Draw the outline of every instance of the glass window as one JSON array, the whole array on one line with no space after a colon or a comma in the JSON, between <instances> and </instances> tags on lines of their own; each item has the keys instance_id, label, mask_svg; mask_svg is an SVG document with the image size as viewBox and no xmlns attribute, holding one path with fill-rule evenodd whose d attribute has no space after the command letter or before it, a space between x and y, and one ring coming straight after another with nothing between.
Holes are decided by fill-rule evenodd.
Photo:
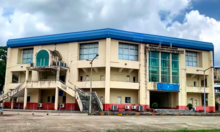
<instances>
[{"instance_id":1,"label":"glass window","mask_svg":"<svg viewBox=\"0 0 220 132\"><path fill-rule=\"evenodd\" d=\"M197 53L195 52L186 52L186 66L190 66L197 67L198 66L197 63Z\"/></svg>"},{"instance_id":2,"label":"glass window","mask_svg":"<svg viewBox=\"0 0 220 132\"><path fill-rule=\"evenodd\" d=\"M149 81L152 82L159 82L159 52L149 51Z\"/></svg>"},{"instance_id":3,"label":"glass window","mask_svg":"<svg viewBox=\"0 0 220 132\"><path fill-rule=\"evenodd\" d=\"M172 83L177 83L178 85L179 81L179 58L178 54L172 54Z\"/></svg>"},{"instance_id":4,"label":"glass window","mask_svg":"<svg viewBox=\"0 0 220 132\"><path fill-rule=\"evenodd\" d=\"M94 42L96 43L92 43L80 44L80 52L79 59L82 60L93 59L94 58L97 53L98 55L98 42ZM97 56L96 60L98 58Z\"/></svg>"},{"instance_id":5,"label":"glass window","mask_svg":"<svg viewBox=\"0 0 220 132\"><path fill-rule=\"evenodd\" d=\"M22 64L31 63L32 63L33 57L33 49L23 49L22 60Z\"/></svg>"},{"instance_id":6,"label":"glass window","mask_svg":"<svg viewBox=\"0 0 220 132\"><path fill-rule=\"evenodd\" d=\"M117 57L121 60L125 60L138 61L138 45L129 44L123 43L119 43L119 49L118 56L120 57Z\"/></svg>"},{"instance_id":7,"label":"glass window","mask_svg":"<svg viewBox=\"0 0 220 132\"><path fill-rule=\"evenodd\" d=\"M170 83L170 54L168 53L161 53L161 82L166 83Z\"/></svg>"},{"instance_id":8,"label":"glass window","mask_svg":"<svg viewBox=\"0 0 220 132\"><path fill-rule=\"evenodd\" d=\"M131 103L131 97L125 97L125 103Z\"/></svg>"}]
</instances>

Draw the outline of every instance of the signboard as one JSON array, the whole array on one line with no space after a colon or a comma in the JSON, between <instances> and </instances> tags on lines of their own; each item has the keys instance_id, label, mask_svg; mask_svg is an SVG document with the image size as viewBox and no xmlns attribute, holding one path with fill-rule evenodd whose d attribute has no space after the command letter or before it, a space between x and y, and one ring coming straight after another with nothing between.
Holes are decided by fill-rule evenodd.
<instances>
[{"instance_id":1,"label":"signboard","mask_svg":"<svg viewBox=\"0 0 220 132\"><path fill-rule=\"evenodd\" d=\"M179 91L179 85L177 84L171 84L161 83L157 83L157 90L170 91Z\"/></svg>"}]
</instances>

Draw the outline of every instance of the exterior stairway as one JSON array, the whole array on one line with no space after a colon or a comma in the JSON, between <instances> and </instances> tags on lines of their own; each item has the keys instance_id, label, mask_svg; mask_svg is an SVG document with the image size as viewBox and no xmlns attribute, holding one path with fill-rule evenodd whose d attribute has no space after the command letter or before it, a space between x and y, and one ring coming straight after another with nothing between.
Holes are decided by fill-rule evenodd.
<instances>
[{"instance_id":1,"label":"exterior stairway","mask_svg":"<svg viewBox=\"0 0 220 132\"><path fill-rule=\"evenodd\" d=\"M0 102L2 102L7 99L14 96L16 94L25 88L25 87L24 83L23 83L19 85L14 89L13 90L1 95L0 98Z\"/></svg>"},{"instance_id":2,"label":"exterior stairway","mask_svg":"<svg viewBox=\"0 0 220 132\"><path fill-rule=\"evenodd\" d=\"M89 94L84 92L81 88L78 88L78 87L74 85L74 87L67 86L67 85L60 81L56 81L56 83L57 87L61 89L71 96L76 98L77 101L81 112L88 112L89 108L89 104L90 96ZM0 95L0 103L9 98L12 97L19 92L25 88L25 83L23 83L21 84L11 91L6 93L2 95ZM96 92L93 92L92 95L92 112L103 111L103 107L101 101L98 97Z\"/></svg>"},{"instance_id":3,"label":"exterior stairway","mask_svg":"<svg viewBox=\"0 0 220 132\"><path fill-rule=\"evenodd\" d=\"M86 93L80 88L75 85L74 86L74 87L67 86L67 85L60 81L57 81L57 86L64 91L74 97L74 95L77 101L81 112L88 112L89 110L89 104L90 98L90 94ZM103 107L101 101L98 97L96 92L93 92L92 95L92 112L103 111Z\"/></svg>"}]
</instances>

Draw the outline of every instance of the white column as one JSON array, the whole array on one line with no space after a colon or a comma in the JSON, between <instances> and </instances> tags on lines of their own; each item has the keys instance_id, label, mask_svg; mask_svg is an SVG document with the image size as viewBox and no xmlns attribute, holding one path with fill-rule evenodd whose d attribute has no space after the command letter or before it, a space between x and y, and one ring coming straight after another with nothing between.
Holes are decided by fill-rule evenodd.
<instances>
[{"instance_id":1,"label":"white column","mask_svg":"<svg viewBox=\"0 0 220 132\"><path fill-rule=\"evenodd\" d=\"M144 55L145 57L145 51L144 53L145 48L144 44L140 44L139 47L139 64L140 62L139 67L139 104L144 105L146 105L146 92L145 88L146 90L145 85L145 59Z\"/></svg>"},{"instance_id":2,"label":"white column","mask_svg":"<svg viewBox=\"0 0 220 132\"><path fill-rule=\"evenodd\" d=\"M26 109L27 103L27 88L24 88L24 99L23 103L24 101L23 105L23 109Z\"/></svg>"},{"instance_id":3,"label":"white column","mask_svg":"<svg viewBox=\"0 0 220 132\"><path fill-rule=\"evenodd\" d=\"M105 76L105 103L104 108L105 110L109 109L110 105L110 70L111 66L110 68L111 53L111 38L107 38L106 41L106 67L105 71L106 69Z\"/></svg>"},{"instance_id":4,"label":"white column","mask_svg":"<svg viewBox=\"0 0 220 132\"><path fill-rule=\"evenodd\" d=\"M58 108L58 91L59 91L58 87L56 87L55 92L55 104L53 105L55 105L54 109L57 110Z\"/></svg>"}]
</instances>

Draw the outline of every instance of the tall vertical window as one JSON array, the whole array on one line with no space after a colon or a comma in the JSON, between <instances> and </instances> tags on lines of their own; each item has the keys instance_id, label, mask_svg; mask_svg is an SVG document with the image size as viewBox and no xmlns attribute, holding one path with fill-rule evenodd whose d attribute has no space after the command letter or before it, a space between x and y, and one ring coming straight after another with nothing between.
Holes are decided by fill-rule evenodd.
<instances>
[{"instance_id":1,"label":"tall vertical window","mask_svg":"<svg viewBox=\"0 0 220 132\"><path fill-rule=\"evenodd\" d=\"M178 54L172 54L172 83L177 83L178 85L179 81L179 58Z\"/></svg>"},{"instance_id":2,"label":"tall vertical window","mask_svg":"<svg viewBox=\"0 0 220 132\"><path fill-rule=\"evenodd\" d=\"M195 52L186 52L186 66L190 66L197 67L197 53Z\"/></svg>"},{"instance_id":3,"label":"tall vertical window","mask_svg":"<svg viewBox=\"0 0 220 132\"><path fill-rule=\"evenodd\" d=\"M138 45L129 44L123 43L119 43L119 51L118 55L120 60L125 60L138 61Z\"/></svg>"},{"instance_id":4,"label":"tall vertical window","mask_svg":"<svg viewBox=\"0 0 220 132\"><path fill-rule=\"evenodd\" d=\"M80 60L82 60L93 59L96 55L97 53L98 55L98 42L96 42L94 43L80 44L80 55L79 56ZM98 58L97 56L96 60Z\"/></svg>"},{"instance_id":5,"label":"tall vertical window","mask_svg":"<svg viewBox=\"0 0 220 132\"><path fill-rule=\"evenodd\" d=\"M149 81L152 82L159 82L159 52L155 52L149 51Z\"/></svg>"},{"instance_id":6,"label":"tall vertical window","mask_svg":"<svg viewBox=\"0 0 220 132\"><path fill-rule=\"evenodd\" d=\"M170 54L168 53L161 53L161 82L166 83L170 83Z\"/></svg>"},{"instance_id":7,"label":"tall vertical window","mask_svg":"<svg viewBox=\"0 0 220 132\"><path fill-rule=\"evenodd\" d=\"M33 49L23 49L22 60L22 64L31 63L32 63L33 59Z\"/></svg>"}]
</instances>

